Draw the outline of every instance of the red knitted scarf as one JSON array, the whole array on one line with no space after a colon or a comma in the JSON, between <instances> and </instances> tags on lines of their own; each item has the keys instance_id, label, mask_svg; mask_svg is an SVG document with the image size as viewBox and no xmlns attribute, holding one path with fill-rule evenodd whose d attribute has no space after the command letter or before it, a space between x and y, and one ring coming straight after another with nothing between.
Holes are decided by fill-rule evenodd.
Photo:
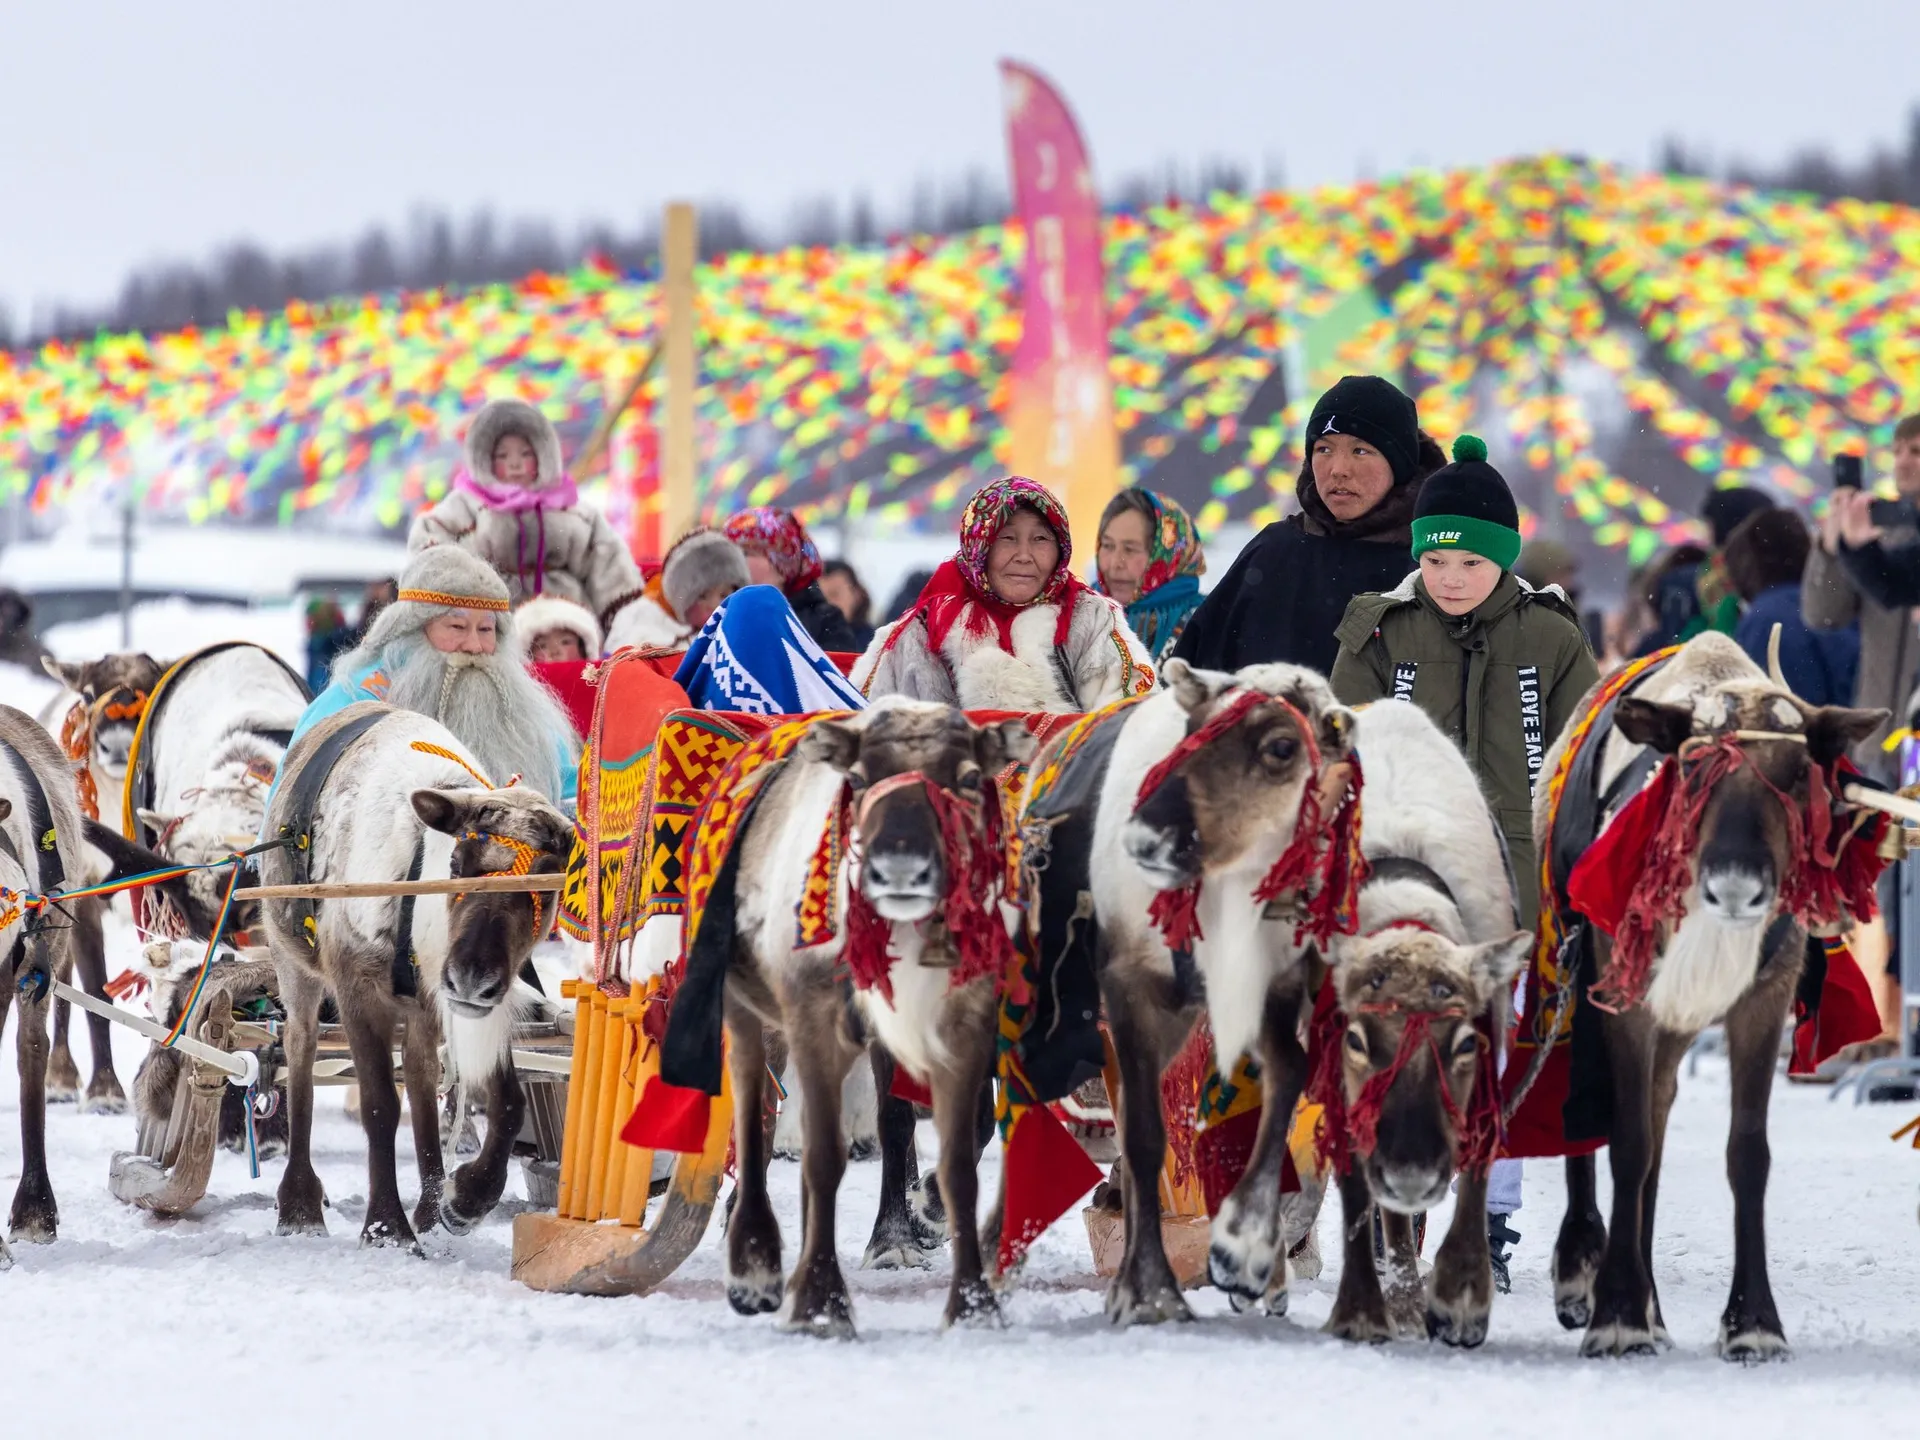
<instances>
[{"instance_id":1,"label":"red knitted scarf","mask_svg":"<svg viewBox=\"0 0 1920 1440\"><path fill-rule=\"evenodd\" d=\"M1243 720L1257 706L1268 701L1284 708L1292 717L1308 751L1308 774L1290 842L1252 894L1253 903L1263 906L1288 894L1305 897L1295 929L1296 944L1308 938L1323 944L1335 933L1352 933L1356 923L1358 892L1368 868L1360 849L1360 823L1363 777L1358 756L1349 756L1350 778L1330 820L1323 816L1320 795L1322 757L1312 725L1298 708L1282 697L1255 690L1242 690L1187 736L1146 774L1135 797L1136 813L1186 761ZM1171 950L1189 952L1204 935L1196 915L1202 881L1197 878L1186 885L1157 893L1148 912Z\"/></svg>"},{"instance_id":2,"label":"red knitted scarf","mask_svg":"<svg viewBox=\"0 0 1920 1440\"><path fill-rule=\"evenodd\" d=\"M854 807L849 796L842 799L851 809L847 834L854 837L863 818L880 797L910 786L921 786L939 824L947 887L940 914L958 957L951 969L950 986L957 988L983 976L1006 977L1013 948L998 906L1004 892L1007 871L1002 834L1001 802L996 780L984 776L979 797L955 794L915 769L869 785ZM895 958L890 949L894 923L879 914L863 890L858 856L851 866L847 922L842 961L857 987L876 990L891 1003L891 974Z\"/></svg>"},{"instance_id":3,"label":"red knitted scarf","mask_svg":"<svg viewBox=\"0 0 1920 1440\"><path fill-rule=\"evenodd\" d=\"M1647 807L1643 819L1658 817L1613 939L1610 961L1590 994L1597 1007L1615 1015L1641 1002L1649 988L1659 929L1681 918L1693 886L1700 819L1716 785L1745 763L1781 804L1786 823L1789 866L1780 883L1776 908L1808 926L1832 925L1849 915L1869 919L1875 912L1874 887L1884 863L1876 854L1886 817L1863 818L1850 827L1835 824L1833 796L1839 792L1851 768L1843 759L1828 767L1808 764L1808 797L1804 808L1769 780L1747 752L1738 734L1690 739L1677 755L1666 757L1652 782L1629 805ZM1643 828L1623 811L1614 824L1626 820L1621 835Z\"/></svg>"}]
</instances>

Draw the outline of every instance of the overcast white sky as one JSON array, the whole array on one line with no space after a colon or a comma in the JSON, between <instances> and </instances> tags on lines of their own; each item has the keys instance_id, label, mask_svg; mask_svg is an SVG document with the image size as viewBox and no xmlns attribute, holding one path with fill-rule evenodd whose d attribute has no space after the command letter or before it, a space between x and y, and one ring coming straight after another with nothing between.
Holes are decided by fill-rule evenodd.
<instances>
[{"instance_id":1,"label":"overcast white sky","mask_svg":"<svg viewBox=\"0 0 1920 1440\"><path fill-rule=\"evenodd\" d=\"M152 258L196 258L241 237L279 248L351 237L374 219L401 225L418 205L546 217L562 230L603 218L626 230L666 198L724 196L775 222L803 198L868 192L885 220L902 211L914 182L1004 166L994 61L1005 54L1035 62L1064 88L1105 177L1223 155L1260 170L1275 155L1294 184L1427 164L1463 164L1555 147L1646 165L1669 133L1724 154L1772 160L1814 141L1852 157L1899 138L1920 91L1920 3L1790 0L1316 0L950 0L520 0L0 0L0 299L22 324L46 301L96 303L111 296L130 267Z\"/></svg>"}]
</instances>

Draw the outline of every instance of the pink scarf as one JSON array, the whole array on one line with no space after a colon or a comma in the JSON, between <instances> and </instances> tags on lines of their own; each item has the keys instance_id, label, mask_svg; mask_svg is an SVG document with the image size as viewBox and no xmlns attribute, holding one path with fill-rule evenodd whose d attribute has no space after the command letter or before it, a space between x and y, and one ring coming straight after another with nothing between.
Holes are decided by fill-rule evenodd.
<instances>
[{"instance_id":1,"label":"pink scarf","mask_svg":"<svg viewBox=\"0 0 1920 1440\"><path fill-rule=\"evenodd\" d=\"M514 513L540 509L569 509L578 503L578 491L574 481L564 473L551 483L532 488L517 486L499 481L486 485L475 479L464 467L454 475L453 487L471 494L489 508Z\"/></svg>"}]
</instances>

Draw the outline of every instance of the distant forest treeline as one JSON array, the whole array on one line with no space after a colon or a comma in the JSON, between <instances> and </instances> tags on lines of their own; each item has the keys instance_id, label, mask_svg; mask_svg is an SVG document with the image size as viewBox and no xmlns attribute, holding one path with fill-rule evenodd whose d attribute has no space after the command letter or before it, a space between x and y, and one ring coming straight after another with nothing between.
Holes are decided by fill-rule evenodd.
<instances>
[{"instance_id":1,"label":"distant forest treeline","mask_svg":"<svg viewBox=\"0 0 1920 1440\"><path fill-rule=\"evenodd\" d=\"M99 308L57 306L19 331L0 305L0 348L111 331L159 331L221 323L232 309L274 310L295 299L315 300L380 291L508 281L539 271L563 271L599 254L623 269L644 271L658 262L658 215L646 217L631 232L594 224L565 240L544 220L504 221L484 210L459 223L444 213L422 212L400 237L375 224L355 240L277 256L248 241L229 245L204 262L166 261L142 267L128 278L114 302ZM735 205L711 201L700 204L701 253L712 256L743 248L875 242L895 233L950 234L1005 219L1010 205L1003 184L975 170L956 183L917 185L895 224L883 225L866 195L845 206L823 197L794 206L784 226L755 225ZM1767 187L1920 206L1920 106L1911 111L1903 147L1880 147L1856 166L1817 150L1802 151L1775 167L1734 161L1719 165L1677 139L1663 145L1658 168L1670 174L1707 175ZM1135 175L1106 186L1111 209L1134 210L1172 198L1197 199L1218 191L1245 193L1252 185L1247 168L1232 161L1210 160L1190 170L1169 163L1157 174ZM1260 188L1284 184L1277 162L1268 161Z\"/></svg>"}]
</instances>

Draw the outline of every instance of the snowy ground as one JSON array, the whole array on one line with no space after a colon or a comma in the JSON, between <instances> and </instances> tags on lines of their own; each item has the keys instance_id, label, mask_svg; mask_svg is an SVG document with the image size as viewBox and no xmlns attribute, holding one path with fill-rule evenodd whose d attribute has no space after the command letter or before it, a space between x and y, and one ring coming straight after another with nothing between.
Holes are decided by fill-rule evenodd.
<instances>
[{"instance_id":1,"label":"snowy ground","mask_svg":"<svg viewBox=\"0 0 1920 1440\"><path fill-rule=\"evenodd\" d=\"M13 1246L17 1267L0 1277L0 1327L16 1356L0 1409L0 1435L352 1434L563 1435L680 1424L705 1434L962 1436L1029 1422L1044 1436L1216 1433L1232 1425L1325 1436L1360 1421L1371 1434L1404 1421L1440 1434L1481 1436L1893 1434L1910 1426L1920 1397L1920 1228L1914 1219L1920 1157L1886 1138L1905 1110L1829 1105L1825 1090L1777 1086L1770 1213L1775 1289L1797 1357L1790 1363L1743 1371L1714 1359L1710 1346L1729 1280L1732 1207L1721 1173L1728 1078L1712 1059L1680 1091L1663 1194L1658 1278L1678 1349L1656 1360L1587 1362L1553 1319L1544 1266L1561 1199L1556 1166L1529 1169L1514 1294L1497 1302L1489 1344L1472 1354L1411 1342L1358 1351L1317 1333L1330 1308L1336 1271L1298 1285L1288 1319L1235 1317L1214 1291L1195 1294L1195 1326L1118 1334L1107 1327L1078 1219L1064 1222L1040 1244L1001 1332L938 1333L946 1260L923 1274L870 1274L855 1270L878 1187L877 1164L850 1168L840 1233L863 1340L845 1345L779 1335L769 1318L737 1318L723 1299L718 1226L663 1292L644 1299L597 1300L536 1294L509 1281L510 1211L523 1202L516 1169L507 1206L467 1238L429 1237L425 1259L356 1247L366 1174L360 1130L343 1115L339 1091L324 1092L314 1149L334 1202L325 1239L277 1239L272 1233L277 1161L253 1182L240 1156L219 1155L207 1200L184 1220L161 1222L120 1205L105 1190L110 1154L132 1143L131 1120L55 1109L48 1123L62 1234L53 1247ZM0 1069L0 1199L10 1195L18 1174L17 1089L10 1064ZM797 1223L797 1167L777 1162L772 1186L791 1246ZM142 1045L117 1030L117 1070L130 1084ZM1321 1240L1333 1257L1335 1221L1327 1214Z\"/></svg>"}]
</instances>

